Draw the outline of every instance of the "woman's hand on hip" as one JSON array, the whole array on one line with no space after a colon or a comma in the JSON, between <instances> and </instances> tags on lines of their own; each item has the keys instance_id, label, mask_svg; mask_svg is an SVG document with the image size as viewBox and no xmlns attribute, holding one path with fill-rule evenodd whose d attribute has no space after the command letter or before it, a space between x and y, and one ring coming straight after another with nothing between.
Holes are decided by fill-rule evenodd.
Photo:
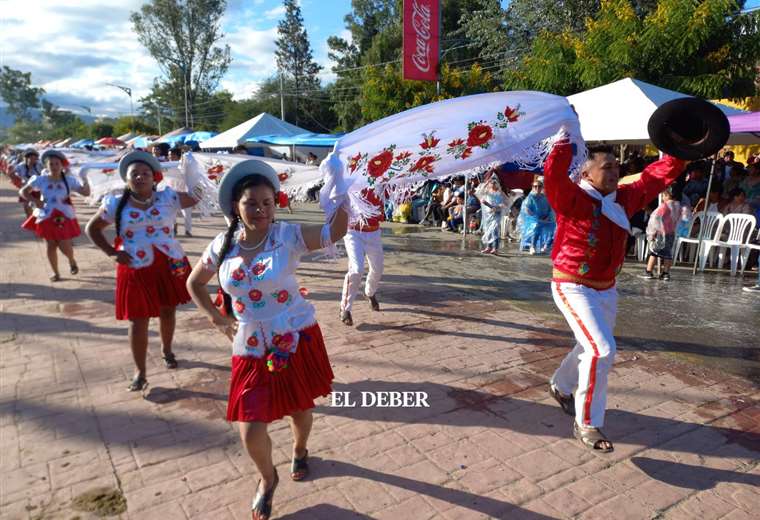
<instances>
[{"instance_id":1,"label":"woman's hand on hip","mask_svg":"<svg viewBox=\"0 0 760 520\"><path fill-rule=\"evenodd\" d=\"M232 341L238 329L238 321L233 318L229 316L224 316L220 315L214 318L213 323L215 327Z\"/></svg>"}]
</instances>

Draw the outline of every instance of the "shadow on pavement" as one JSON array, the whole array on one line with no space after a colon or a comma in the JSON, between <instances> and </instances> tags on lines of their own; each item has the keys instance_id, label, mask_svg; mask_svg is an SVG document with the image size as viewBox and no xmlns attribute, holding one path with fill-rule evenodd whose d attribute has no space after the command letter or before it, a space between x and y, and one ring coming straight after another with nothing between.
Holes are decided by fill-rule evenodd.
<instances>
[{"instance_id":1,"label":"shadow on pavement","mask_svg":"<svg viewBox=\"0 0 760 520\"><path fill-rule=\"evenodd\" d=\"M632 457L631 462L651 478L674 486L702 491L714 488L719 483L735 483L746 484L756 489L760 488L760 475L756 475L727 470L716 469L659 460L643 457Z\"/></svg>"}]
</instances>

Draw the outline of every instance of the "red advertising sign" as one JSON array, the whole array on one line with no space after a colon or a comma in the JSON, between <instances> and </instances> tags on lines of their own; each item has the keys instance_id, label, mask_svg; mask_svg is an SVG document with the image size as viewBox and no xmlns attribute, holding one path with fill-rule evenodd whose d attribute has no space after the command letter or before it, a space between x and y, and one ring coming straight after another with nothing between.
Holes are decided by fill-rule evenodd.
<instances>
[{"instance_id":1,"label":"red advertising sign","mask_svg":"<svg viewBox=\"0 0 760 520\"><path fill-rule=\"evenodd\" d=\"M440 33L440 0L404 0L403 17L403 78L410 80L437 81L438 75Z\"/></svg>"}]
</instances>

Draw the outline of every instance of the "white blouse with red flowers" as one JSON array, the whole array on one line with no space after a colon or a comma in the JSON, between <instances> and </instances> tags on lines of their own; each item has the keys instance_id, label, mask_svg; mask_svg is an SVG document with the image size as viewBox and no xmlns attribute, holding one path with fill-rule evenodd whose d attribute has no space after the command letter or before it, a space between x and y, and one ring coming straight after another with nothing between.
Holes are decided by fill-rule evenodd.
<instances>
[{"instance_id":1,"label":"white blouse with red flowers","mask_svg":"<svg viewBox=\"0 0 760 520\"><path fill-rule=\"evenodd\" d=\"M78 178L69 174L65 174L69 189L68 194L63 180L54 180L47 170L43 170L42 175L35 175L30 178L27 185L40 192L43 204L43 208L35 208L33 213L36 218L36 223L40 223L50 217L56 209L60 211L66 218L71 219L75 218L75 211L70 198L70 193L81 189L82 185Z\"/></svg>"},{"instance_id":2,"label":"white blouse with red flowers","mask_svg":"<svg viewBox=\"0 0 760 520\"><path fill-rule=\"evenodd\" d=\"M174 236L174 225L177 214L181 208L177 192L167 187L155 193L153 205L145 209L139 209L128 204L124 206L121 213L119 243L116 249L125 251L133 258L129 267L140 268L150 266L154 259L154 248L158 249L172 260L179 261L184 258L185 254L180 244ZM122 195L107 195L104 199L101 207L103 220L111 223L115 222L116 211Z\"/></svg>"},{"instance_id":3,"label":"white blouse with red flowers","mask_svg":"<svg viewBox=\"0 0 760 520\"><path fill-rule=\"evenodd\" d=\"M292 353L296 351L300 331L316 323L315 308L302 297L295 274L301 258L308 250L303 240L300 224L276 223L271 226L269 235L261 252L250 260L243 259L237 241L242 231L238 232L220 268L217 264L226 233L220 233L205 250L201 259L205 268L214 272L218 270L222 288L231 296L234 314L239 323L238 331L233 341L233 355L242 356L263 357L269 351L277 349Z\"/></svg>"}]
</instances>

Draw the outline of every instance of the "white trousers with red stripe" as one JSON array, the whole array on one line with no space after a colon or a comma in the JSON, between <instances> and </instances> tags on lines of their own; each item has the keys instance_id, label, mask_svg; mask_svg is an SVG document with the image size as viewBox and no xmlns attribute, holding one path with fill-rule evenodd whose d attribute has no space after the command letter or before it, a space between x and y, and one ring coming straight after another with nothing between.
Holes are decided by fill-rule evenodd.
<instances>
[{"instance_id":1,"label":"white trousers with red stripe","mask_svg":"<svg viewBox=\"0 0 760 520\"><path fill-rule=\"evenodd\" d=\"M616 319L617 303L617 292L615 287L605 290L598 290L578 284L552 282L552 291L555 302L573 331L576 339L575 347L564 359L552 378L552 383L564 394L568 395L574 393L576 414L576 420L579 425L598 427L603 426L606 407L608 374L612 366L616 351L616 345L613 333Z\"/></svg>"},{"instance_id":2,"label":"white trousers with red stripe","mask_svg":"<svg viewBox=\"0 0 760 520\"><path fill-rule=\"evenodd\" d=\"M365 287L365 295L369 297L375 295L382 277L384 266L384 259L381 235L381 230L366 232L349 229L344 237L344 243L348 258L348 271L344 280L341 304L341 310L351 311L353 303L359 290L364 269L365 255L369 266Z\"/></svg>"}]
</instances>

